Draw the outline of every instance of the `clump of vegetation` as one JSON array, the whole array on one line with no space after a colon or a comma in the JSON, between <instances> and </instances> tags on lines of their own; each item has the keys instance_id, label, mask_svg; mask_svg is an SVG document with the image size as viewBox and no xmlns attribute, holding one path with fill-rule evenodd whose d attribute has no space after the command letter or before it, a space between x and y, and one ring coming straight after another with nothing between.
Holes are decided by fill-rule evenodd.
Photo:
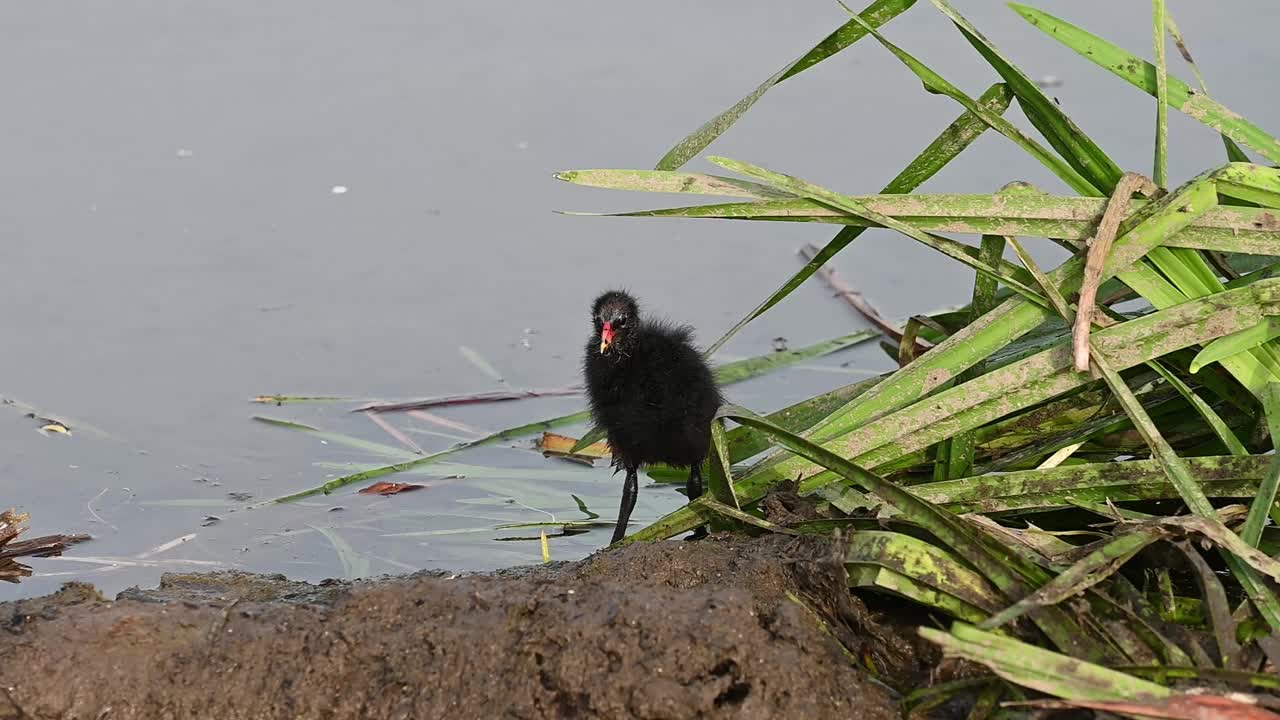
<instances>
[{"instance_id":1,"label":"clump of vegetation","mask_svg":"<svg viewBox=\"0 0 1280 720\"><path fill-rule=\"evenodd\" d=\"M987 666L990 676L912 693L905 702L915 712L977 688L980 712L995 713L1003 701L1068 705L1160 717L1184 717L1202 711L1243 718L1280 694L1280 529L1280 462L1270 453L1280 430L1280 220L1280 170L1248 160L1243 145L1271 163L1280 163L1280 142L1209 96L1167 73L1164 38L1171 33L1188 64L1192 59L1162 1L1153 1L1154 64L1034 7L1012 6L1031 25L1156 99L1154 169L1150 176L1125 172L1018 67L944 0L932 0L1001 79L977 99L879 33L915 0L878 0L735 105L674 146L652 170L578 170L557 175L567 182L608 189L734 197L736 202L621 213L626 216L829 223L840 228L823 249L716 342L709 353L787 296L868 227L888 228L962 263L977 273L971 303L964 309L915 320L903 330L896 371L762 416L741 407L726 408L716 423L707 494L623 541L659 540L708 523L756 532L841 533L850 586L902 595L952 620L949 630L920 629L949 654ZM878 195L849 195L740 160L708 156L732 177L679 171L773 87L867 36L877 41L922 80L926 90L955 100L964 112ZM1059 177L1071 193L1056 196L1017 182L994 194L914 194L914 190L990 129L1011 140ZM1220 133L1228 162L1170 189L1167 173L1167 108L1182 112ZM784 525L771 521L759 501L790 482L818 503L819 518ZM1071 258L1054 269L1038 267L1019 238L1043 238L1070 251ZM1187 683L1235 689L1249 697L1180 693ZM1014 101L1042 138L1023 132L1004 117ZM939 233L974 235L976 248Z\"/></svg>"},{"instance_id":2,"label":"clump of vegetation","mask_svg":"<svg viewBox=\"0 0 1280 720\"><path fill-rule=\"evenodd\" d=\"M17 559L29 557L39 558L60 556L67 546L90 539L88 535L80 534L64 534L39 537L23 541L16 540L26 529L26 523L29 517L26 513L19 513L11 508L0 513L0 580L8 582L17 582L22 578L32 576L32 571L30 567L22 563Z\"/></svg>"}]
</instances>

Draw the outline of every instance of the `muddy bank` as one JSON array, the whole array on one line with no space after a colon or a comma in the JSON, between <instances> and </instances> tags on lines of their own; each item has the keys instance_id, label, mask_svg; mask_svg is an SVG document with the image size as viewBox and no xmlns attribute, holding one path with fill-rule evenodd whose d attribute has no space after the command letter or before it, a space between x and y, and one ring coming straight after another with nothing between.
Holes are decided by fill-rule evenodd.
<instances>
[{"instance_id":1,"label":"muddy bank","mask_svg":"<svg viewBox=\"0 0 1280 720\"><path fill-rule=\"evenodd\" d=\"M897 718L896 693L856 667L871 662L880 676L903 688L922 683L937 659L908 626L888 624L845 590L838 565L829 559L829 542L773 536L755 540L717 536L698 543L672 542L631 547L552 567L461 577L430 573L372 583L306 585L275 577L229 574L168 576L156 591L128 591L108 602L86 585L71 585L55 595L0 605L0 718L574 718L656 718L714 717Z\"/></svg>"}]
</instances>

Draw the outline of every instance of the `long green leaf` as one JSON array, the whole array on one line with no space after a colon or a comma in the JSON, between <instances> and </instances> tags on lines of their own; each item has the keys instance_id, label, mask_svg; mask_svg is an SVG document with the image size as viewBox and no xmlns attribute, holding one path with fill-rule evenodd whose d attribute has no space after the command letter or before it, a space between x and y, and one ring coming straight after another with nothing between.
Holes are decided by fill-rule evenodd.
<instances>
[{"instance_id":1,"label":"long green leaf","mask_svg":"<svg viewBox=\"0 0 1280 720\"><path fill-rule=\"evenodd\" d=\"M936 72L886 39L878 32L868 26L868 31L887 49L906 65L923 83L927 90L950 97L1033 156L1076 191L1091 195L1099 194L1098 190L1072 167L1056 155L1040 145L1001 116L992 113L979 106L976 102ZM862 22L855 15L854 20Z\"/></svg>"},{"instance_id":2,"label":"long green leaf","mask_svg":"<svg viewBox=\"0 0 1280 720\"><path fill-rule=\"evenodd\" d=\"M848 196L871 210L927 231L980 235L1029 236L1076 241L1091 238L1107 201L1093 198L1035 195L1004 198L1000 195L919 194L881 195ZM1211 207L1190 225L1165 239L1164 246L1202 249L1267 256L1276 253L1280 237L1280 223L1273 212L1263 208ZM785 200L701 205L603 214L614 217L656 217L828 223L864 227L883 227L878 223L858 217L806 198ZM1131 202L1135 217L1150 204L1143 199ZM614 189L635 189L635 186L619 185Z\"/></svg>"},{"instance_id":3,"label":"long green leaf","mask_svg":"<svg viewBox=\"0 0 1280 720\"><path fill-rule=\"evenodd\" d=\"M802 433L878 383L882 378L877 377L844 386L773 412L767 416L770 421L793 432ZM769 448L771 444L763 434L749 427L740 426L729 430L726 436L730 462L735 463L745 460Z\"/></svg>"},{"instance_id":4,"label":"long green leaf","mask_svg":"<svg viewBox=\"0 0 1280 720\"><path fill-rule=\"evenodd\" d=\"M1173 386L1202 417L1232 455L1243 456L1249 454L1244 445L1217 412L1204 400L1200 397L1176 375L1164 367L1162 363L1153 361L1147 364L1157 371L1167 383Z\"/></svg>"},{"instance_id":5,"label":"long green leaf","mask_svg":"<svg viewBox=\"0 0 1280 720\"><path fill-rule=\"evenodd\" d=\"M973 469L976 440L973 431L961 433L946 442L947 478L959 478L970 474ZM971 298L969 322L974 322L982 315L995 307L997 284L993 278L975 272L974 288ZM995 264L1002 258L1006 242L1004 236L984 235L981 241L978 258L990 264ZM985 372L986 361L982 361L960 374L957 383L962 384L980 376Z\"/></svg>"},{"instance_id":6,"label":"long green leaf","mask_svg":"<svg viewBox=\"0 0 1280 720\"><path fill-rule=\"evenodd\" d=\"M1196 373L1206 366L1246 351L1280 336L1280 318L1270 317L1251 327L1218 339L1208 344L1195 356L1190 366L1190 372Z\"/></svg>"},{"instance_id":7,"label":"long green leaf","mask_svg":"<svg viewBox=\"0 0 1280 720\"><path fill-rule=\"evenodd\" d=\"M978 623L989 616L989 612L976 607L953 595L938 589L907 574L878 565L851 564L846 567L849 587L864 588L876 588L895 595L908 598L917 603L941 611L955 618Z\"/></svg>"},{"instance_id":8,"label":"long green leaf","mask_svg":"<svg viewBox=\"0 0 1280 720\"><path fill-rule=\"evenodd\" d=\"M788 535L797 536L801 533L768 521L757 516L713 499L709 498L702 503L706 508L724 516L745 524L750 525L771 532Z\"/></svg>"},{"instance_id":9,"label":"long green leaf","mask_svg":"<svg viewBox=\"0 0 1280 720\"><path fill-rule=\"evenodd\" d=\"M739 179L700 173L690 173L661 170L593 169L560 171L553 174L556 179L574 184L607 189L624 189L672 194L689 194L738 197L757 199L786 199L793 196L759 184Z\"/></svg>"},{"instance_id":10,"label":"long green leaf","mask_svg":"<svg viewBox=\"0 0 1280 720\"><path fill-rule=\"evenodd\" d=\"M970 112L966 111L952 123L901 172L882 189L883 194L908 194L939 171L973 142L986 129L986 125ZM816 255L769 296L730 328L712 345L707 354L712 355L746 325L769 310L802 284L827 262L862 233L863 228L843 228ZM996 114L1001 114L1007 109L1010 97L1006 86L997 83L987 90L977 101L979 105Z\"/></svg>"},{"instance_id":11,"label":"long green leaf","mask_svg":"<svg viewBox=\"0 0 1280 720\"><path fill-rule=\"evenodd\" d=\"M1168 688L1130 676L1124 673L1041 648L991 632L985 632L963 622L954 622L949 633L929 627L921 627L918 634L941 647L946 655L964 658L987 666L1006 680L1054 696L1075 700L1129 700L1167 697L1172 693Z\"/></svg>"},{"instance_id":12,"label":"long green leaf","mask_svg":"<svg viewBox=\"0 0 1280 720\"><path fill-rule=\"evenodd\" d=\"M1168 186L1168 91L1166 53L1166 16L1164 0L1153 0L1153 26L1157 106L1154 157L1153 179L1156 185L1163 188Z\"/></svg>"},{"instance_id":13,"label":"long green leaf","mask_svg":"<svg viewBox=\"0 0 1280 720\"><path fill-rule=\"evenodd\" d=\"M1242 456L1249 453L1213 409L1172 373L1168 372L1158 361L1153 360L1146 363L1154 369L1168 382L1175 387L1202 416L1227 447L1232 454ZM1050 298L1055 308L1065 322L1070 323L1075 319L1073 313L1055 287L1038 268L1035 262L1016 239L1012 238L1010 240L1021 261L1035 277L1045 295ZM1163 20L1159 26L1163 28Z\"/></svg>"},{"instance_id":14,"label":"long green leaf","mask_svg":"<svg viewBox=\"0 0 1280 720\"><path fill-rule=\"evenodd\" d=\"M1157 70L1152 64L1118 46L1074 25L1042 11L1022 4L1011 3L1010 7L1034 26L1083 56L1144 91L1154 96L1158 95ZM1174 77L1167 77L1168 105L1230 138L1252 148L1273 162L1280 162L1280 141L1203 93L1192 90L1184 81Z\"/></svg>"},{"instance_id":15,"label":"long green leaf","mask_svg":"<svg viewBox=\"0 0 1280 720\"><path fill-rule=\"evenodd\" d=\"M845 563L853 565L875 565L887 568L956 598L989 614L998 611L1005 599L980 575L972 570L953 554L921 540L901 533L885 531L862 531L853 534L845 551Z\"/></svg>"},{"instance_id":16,"label":"long green leaf","mask_svg":"<svg viewBox=\"0 0 1280 720\"><path fill-rule=\"evenodd\" d=\"M731 464L727 447L726 435L723 419L717 419L712 422L711 432L712 441L709 462L709 472L707 478L707 489L712 497L724 504L731 504L735 509L741 510L731 485Z\"/></svg>"},{"instance_id":17,"label":"long green leaf","mask_svg":"<svg viewBox=\"0 0 1280 720\"><path fill-rule=\"evenodd\" d=\"M1067 507L1072 499L1096 498L1100 501L1133 499L1131 493L1160 498L1177 497L1177 491L1169 483L1158 460L1136 460L1122 463L1109 462L1084 464L980 476L911 486L913 493L930 502L947 507L953 512L1000 512L1028 507ZM1206 496L1222 497L1220 489L1230 489L1233 497L1252 497L1271 464L1267 456L1252 455L1243 457L1227 456L1192 457L1185 460Z\"/></svg>"},{"instance_id":18,"label":"long green leaf","mask_svg":"<svg viewBox=\"0 0 1280 720\"><path fill-rule=\"evenodd\" d=\"M1031 122L1061 156L1097 190L1099 195L1110 193L1122 175L1122 169L1062 111L1061 107L1044 93L1037 84L1003 54L965 18L945 0L933 0L935 6L949 17L970 43L1010 86Z\"/></svg>"},{"instance_id":19,"label":"long green leaf","mask_svg":"<svg viewBox=\"0 0 1280 720\"><path fill-rule=\"evenodd\" d=\"M722 415L765 432L781 445L873 492L892 505L906 518L926 528L954 553L964 558L1006 596L1026 594L1031 587L1047 580L1043 570L1012 555L988 536L977 532L954 516L920 499L908 491L875 475L810 441L781 429L753 413L740 407L729 407L721 410ZM1036 623L1060 648L1067 649L1078 657L1099 657L1109 654L1103 646L1080 631L1066 614L1054 608L1042 608L1032 615Z\"/></svg>"},{"instance_id":20,"label":"long green leaf","mask_svg":"<svg viewBox=\"0 0 1280 720\"><path fill-rule=\"evenodd\" d=\"M798 178L774 172L746 163L722 157L708 157L710 161L723 167L758 178L775 187L784 187L815 200L832 206L849 213L863 217L904 234L940 252L996 279L1034 301L1045 303L1037 291L1021 280L997 267L988 265L975 257L975 253L966 252L954 241L925 233L907 224L878 213L859 204L851 198L804 181Z\"/></svg>"},{"instance_id":21,"label":"long green leaf","mask_svg":"<svg viewBox=\"0 0 1280 720\"><path fill-rule=\"evenodd\" d=\"M980 629L995 629L1021 616L1032 608L1059 603L1107 579L1143 549L1163 538L1167 534L1155 527L1149 527L1118 535L1112 540L1103 544L1033 593L994 615L979 625Z\"/></svg>"},{"instance_id":22,"label":"long green leaf","mask_svg":"<svg viewBox=\"0 0 1280 720\"><path fill-rule=\"evenodd\" d=\"M1241 539L1252 547L1258 547L1269 512L1275 523L1280 527L1280 507L1277 507L1277 491L1280 486L1280 452L1275 452L1274 458L1252 503L1244 525L1240 533ZM1274 450L1280 443L1280 383L1268 383L1262 397L1263 404Z\"/></svg>"},{"instance_id":23,"label":"long green leaf","mask_svg":"<svg viewBox=\"0 0 1280 720\"><path fill-rule=\"evenodd\" d=\"M718 382L725 385L739 382L766 374L805 361L835 353L879 336L874 330L860 330L851 333L800 348L772 352L754 357L722 364L714 368L713 372Z\"/></svg>"},{"instance_id":24,"label":"long green leaf","mask_svg":"<svg viewBox=\"0 0 1280 720\"><path fill-rule=\"evenodd\" d=\"M679 168L696 155L727 130L773 86L817 64L851 45L866 35L866 31L862 25L851 21L843 25L803 55L763 82L751 93L720 114L708 121L669 150L657 164L657 169L673 170ZM874 27L879 27L912 6L916 0L877 0L862 11L860 18Z\"/></svg>"}]
</instances>

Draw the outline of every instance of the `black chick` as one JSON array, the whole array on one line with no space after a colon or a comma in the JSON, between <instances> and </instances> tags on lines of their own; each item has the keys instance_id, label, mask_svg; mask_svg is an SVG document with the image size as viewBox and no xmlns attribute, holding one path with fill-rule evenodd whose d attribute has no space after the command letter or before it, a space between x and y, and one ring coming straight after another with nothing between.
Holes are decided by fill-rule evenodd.
<instances>
[{"instance_id":1,"label":"black chick","mask_svg":"<svg viewBox=\"0 0 1280 720\"><path fill-rule=\"evenodd\" d=\"M609 291L596 298L592 308L593 332L585 350L584 371L588 398L595 424L606 431L614 466L627 472L612 543L623 538L638 495L638 467L656 462L690 469L687 485L689 501L701 496L703 488L701 467L710 447L710 424L723 401L712 372L691 342L692 328L641 318L636 300L623 291Z\"/></svg>"}]
</instances>

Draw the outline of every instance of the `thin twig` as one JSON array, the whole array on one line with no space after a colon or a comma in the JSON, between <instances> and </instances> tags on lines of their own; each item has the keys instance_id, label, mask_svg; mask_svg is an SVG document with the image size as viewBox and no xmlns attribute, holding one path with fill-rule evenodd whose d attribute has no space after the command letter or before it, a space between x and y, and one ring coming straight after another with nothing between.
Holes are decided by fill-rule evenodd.
<instances>
[{"instance_id":1,"label":"thin twig","mask_svg":"<svg viewBox=\"0 0 1280 720\"><path fill-rule=\"evenodd\" d=\"M883 318L874 307L867 302L862 294L842 281L833 269L825 265L815 273L834 291L835 295L842 298L862 317L882 333L896 342L901 343L903 338L903 332ZM812 260L819 252L818 248L812 244L807 244L797 252L807 262ZM917 339L913 345L916 356L928 350L931 346Z\"/></svg>"},{"instance_id":2,"label":"thin twig","mask_svg":"<svg viewBox=\"0 0 1280 720\"><path fill-rule=\"evenodd\" d=\"M1161 191L1151 180L1138 173L1126 173L1118 183L1109 201L1094 237L1087 242L1089 247L1084 278L1080 292L1073 332L1073 352L1075 368L1080 372L1087 372L1089 368L1089 335L1095 310L1096 297L1105 263L1115 239L1120 223L1127 213L1133 192L1141 192L1152 199Z\"/></svg>"}]
</instances>

